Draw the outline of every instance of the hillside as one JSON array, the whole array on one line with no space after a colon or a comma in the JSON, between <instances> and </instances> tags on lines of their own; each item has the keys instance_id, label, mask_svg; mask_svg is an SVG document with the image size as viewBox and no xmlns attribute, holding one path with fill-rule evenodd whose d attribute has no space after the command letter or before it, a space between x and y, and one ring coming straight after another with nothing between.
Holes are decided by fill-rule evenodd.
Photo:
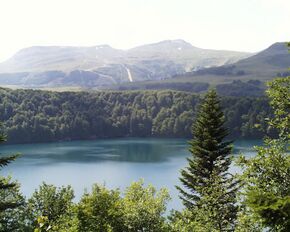
<instances>
[{"instance_id":1,"label":"hillside","mask_svg":"<svg viewBox=\"0 0 290 232\"><path fill-rule=\"evenodd\" d=\"M129 137L190 137L192 124L196 114L197 105L200 101L200 96L186 92L174 91L128 91L124 92L118 91L78 92L55 92L35 90L13 90L0 88L0 121L4 123L2 129L7 134L9 143L25 143L100 138ZM260 138L264 134L253 126L263 122L258 121L272 114L266 98L234 97L222 97L222 104L227 121L227 127L231 128L231 137Z\"/></svg>"},{"instance_id":2,"label":"hillside","mask_svg":"<svg viewBox=\"0 0 290 232\"><path fill-rule=\"evenodd\" d=\"M207 68L203 68L180 75L177 75L173 78L162 81L150 81L135 83L124 84L112 86L113 89L123 90L138 89L170 89L196 92L196 93L207 90L209 86L217 87L219 94L230 96L258 96L263 95L265 88L265 82L276 77L290 76L290 72L288 69L290 66L290 55L287 48L286 43L275 43L266 49L250 57L243 59L231 64Z\"/></svg>"},{"instance_id":3,"label":"hillside","mask_svg":"<svg viewBox=\"0 0 290 232\"><path fill-rule=\"evenodd\" d=\"M288 51L287 44L284 42L280 42L272 45L266 49L252 56L245 59L240 60L233 64L227 65L223 65L218 67L214 67L202 69L192 72L186 74L186 76L198 79L201 76L205 76L209 75L223 77L231 77L237 79L243 79L247 80L250 79L265 80L269 80L277 76L286 76L290 73L286 71L290 66L290 55Z\"/></svg>"},{"instance_id":4,"label":"hillside","mask_svg":"<svg viewBox=\"0 0 290 232\"><path fill-rule=\"evenodd\" d=\"M232 63L243 58L249 57L251 54L247 53L228 51L220 51L197 48L182 40L167 40L162 42L137 47L127 50L114 49L108 45L104 45L88 47L60 47L56 46L42 47L41 46L26 48L20 51L8 60L0 64L0 85L33 88L54 87L69 87L97 88L116 84L140 81L165 79L204 67L217 66Z\"/></svg>"}]
</instances>

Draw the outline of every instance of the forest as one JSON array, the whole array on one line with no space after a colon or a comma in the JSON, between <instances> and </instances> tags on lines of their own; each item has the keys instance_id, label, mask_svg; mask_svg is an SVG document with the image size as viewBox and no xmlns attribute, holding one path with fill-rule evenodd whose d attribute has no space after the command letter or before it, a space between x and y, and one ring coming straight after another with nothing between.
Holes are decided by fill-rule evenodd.
<instances>
[{"instance_id":1,"label":"forest","mask_svg":"<svg viewBox=\"0 0 290 232\"><path fill-rule=\"evenodd\" d=\"M143 180L135 181L122 192L118 189L108 189L105 185L95 184L89 190L85 190L81 198L76 202L74 198L74 191L70 185L58 187L43 182L27 200L20 191L20 184L9 177L0 176L0 232L42 232L46 231L65 232L211 232L233 231L238 232L288 232L290 228L290 158L289 154L290 122L290 77L273 80L268 85L269 104L273 111L273 117L264 120L268 127L275 127L278 133L276 138L267 138L261 146L255 147L256 155L249 157L242 156L232 157L232 142L226 139L230 130L224 125L226 121L220 99L215 90L210 90L200 101L192 127L192 136L188 146L191 156L187 158L188 163L180 172L180 177L176 187L179 191L179 196L183 203L183 209L166 212L170 196L166 188L157 189L151 185L145 185ZM0 170L19 157L15 155L0 156ZM234 164L242 170L235 174L230 172L229 167ZM117 97L114 93L108 93L103 96ZM0 143L6 139L0 133ZM80 99L75 98L75 104L80 103ZM165 94L175 94L170 91ZM32 94L31 90L25 92ZM42 99L36 98L40 103ZM38 97L40 92L36 92ZM89 106L84 105L85 109ZM75 96L84 96L81 94Z\"/></svg>"},{"instance_id":2,"label":"forest","mask_svg":"<svg viewBox=\"0 0 290 232\"><path fill-rule=\"evenodd\" d=\"M0 88L0 121L3 122L2 131L6 134L9 143L24 143L87 139L123 137L178 137L189 138L191 134L191 127L196 115L198 104L202 96L186 92L166 90L158 91L151 90L143 91L117 91L73 92L56 92L33 90L15 90ZM231 131L229 138L263 138L265 131L265 118L271 117L272 113L267 97L222 97L221 103L225 113L226 125ZM273 135L274 131L266 131L269 135Z\"/></svg>"}]
</instances>

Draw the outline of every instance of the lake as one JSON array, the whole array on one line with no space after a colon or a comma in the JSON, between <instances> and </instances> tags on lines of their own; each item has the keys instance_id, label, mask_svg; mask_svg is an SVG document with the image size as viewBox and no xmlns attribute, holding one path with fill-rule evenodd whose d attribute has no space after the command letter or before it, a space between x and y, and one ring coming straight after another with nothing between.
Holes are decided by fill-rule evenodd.
<instances>
[{"instance_id":1,"label":"lake","mask_svg":"<svg viewBox=\"0 0 290 232\"><path fill-rule=\"evenodd\" d=\"M90 186L94 183L104 184L109 188L119 188L122 190L132 182L143 178L146 184L151 183L158 188L165 187L169 189L172 199L168 206L168 209L180 209L182 205L178 197L178 193L175 187L179 182L179 170L187 165L186 157L190 156L187 141L183 139L130 138L123 139L115 139L61 142L53 143L14 145L1 145L0 148L1 155L13 154L18 152L22 154L20 158L3 169L0 173L5 175L10 174L21 183L21 191L28 197L44 181L58 186L65 185L70 185L74 188L76 200L80 198L86 188L90 191ZM253 146L262 144L260 140L236 140L234 148L234 154L242 153L247 156L254 156ZM232 167L230 171L234 172L238 171L237 167Z\"/></svg>"}]
</instances>

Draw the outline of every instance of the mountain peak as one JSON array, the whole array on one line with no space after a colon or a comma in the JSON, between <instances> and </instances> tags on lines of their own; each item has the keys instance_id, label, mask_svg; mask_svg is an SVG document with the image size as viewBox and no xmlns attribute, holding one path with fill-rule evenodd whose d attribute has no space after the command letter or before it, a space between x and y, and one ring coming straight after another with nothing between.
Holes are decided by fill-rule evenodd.
<instances>
[{"instance_id":1,"label":"mountain peak","mask_svg":"<svg viewBox=\"0 0 290 232\"><path fill-rule=\"evenodd\" d=\"M192 48L193 47L190 43L185 41L185 40L180 39L177 39L173 40L164 40L156 43L150 44L153 45L162 45L175 46L190 47Z\"/></svg>"},{"instance_id":2,"label":"mountain peak","mask_svg":"<svg viewBox=\"0 0 290 232\"><path fill-rule=\"evenodd\" d=\"M188 44L192 45L190 43L185 41L186 40L180 39L177 39L173 40L165 40L158 42L161 43L168 43L183 44L187 44L188 46Z\"/></svg>"},{"instance_id":3,"label":"mountain peak","mask_svg":"<svg viewBox=\"0 0 290 232\"><path fill-rule=\"evenodd\" d=\"M287 46L287 42L277 42L271 45L271 46L266 49L267 50L276 50L285 51L285 49Z\"/></svg>"},{"instance_id":4,"label":"mountain peak","mask_svg":"<svg viewBox=\"0 0 290 232\"><path fill-rule=\"evenodd\" d=\"M193 46L189 43L181 39L177 39L175 40L165 40L154 43L142 45L129 50L133 51L140 50L144 50L144 48L147 52L149 48L149 50L153 50L156 52L166 52L173 51L178 50L176 51L193 50L193 49L195 50L199 48Z\"/></svg>"},{"instance_id":5,"label":"mountain peak","mask_svg":"<svg viewBox=\"0 0 290 232\"><path fill-rule=\"evenodd\" d=\"M287 43L285 42L277 42L273 44L267 48L256 55L257 56L267 56L272 55L270 56L277 55L288 55Z\"/></svg>"},{"instance_id":6,"label":"mountain peak","mask_svg":"<svg viewBox=\"0 0 290 232\"><path fill-rule=\"evenodd\" d=\"M112 49L112 47L110 45L106 44L99 44L101 45L97 45L94 47L98 50L99 49L107 48L105 49Z\"/></svg>"}]
</instances>

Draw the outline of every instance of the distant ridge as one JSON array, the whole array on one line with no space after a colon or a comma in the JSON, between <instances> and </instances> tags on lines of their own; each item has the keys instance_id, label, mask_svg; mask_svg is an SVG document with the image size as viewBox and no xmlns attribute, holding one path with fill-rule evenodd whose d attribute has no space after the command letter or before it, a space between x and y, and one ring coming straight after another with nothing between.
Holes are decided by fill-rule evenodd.
<instances>
[{"instance_id":1,"label":"distant ridge","mask_svg":"<svg viewBox=\"0 0 290 232\"><path fill-rule=\"evenodd\" d=\"M87 47L57 46L38 46L25 48L16 53L13 57L0 64L0 85L33 88L58 87L67 86L87 88L97 88L121 83L151 80L162 80L194 70L207 67L224 65L233 63L244 58L251 56L253 54L233 51L224 51L204 49L198 48L183 40L166 40L161 42L140 46L126 50L115 49L108 45L102 45Z\"/></svg>"},{"instance_id":2,"label":"distant ridge","mask_svg":"<svg viewBox=\"0 0 290 232\"><path fill-rule=\"evenodd\" d=\"M241 79L251 78L263 80L269 80L277 76L281 76L290 75L290 74L287 70L290 66L290 55L287 47L286 42L278 42L270 46L266 49L250 57L241 60L229 65L224 65L217 67L204 68L187 74L189 76L211 75L216 76L220 76L237 77Z\"/></svg>"}]
</instances>

